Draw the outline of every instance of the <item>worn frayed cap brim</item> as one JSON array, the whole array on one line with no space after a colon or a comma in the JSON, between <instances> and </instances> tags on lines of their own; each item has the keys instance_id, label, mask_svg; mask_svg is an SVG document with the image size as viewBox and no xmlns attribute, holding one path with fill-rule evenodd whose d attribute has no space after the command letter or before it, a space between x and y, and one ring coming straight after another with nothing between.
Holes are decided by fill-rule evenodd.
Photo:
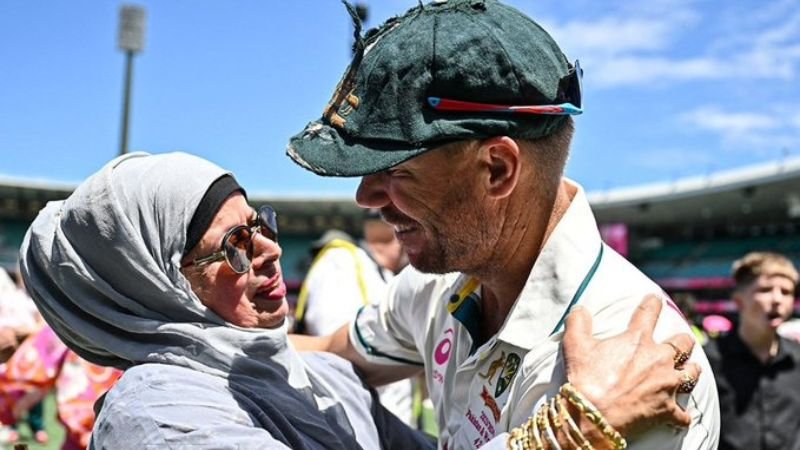
<instances>
[{"instance_id":1,"label":"worn frayed cap brim","mask_svg":"<svg viewBox=\"0 0 800 450\"><path fill-rule=\"evenodd\" d=\"M362 176L377 173L402 163L435 147L431 146L414 147L404 143L376 140L348 139L331 126L319 120L308 124L302 132L291 138L285 153L295 162L308 170L323 176L346 177Z\"/></svg>"}]
</instances>

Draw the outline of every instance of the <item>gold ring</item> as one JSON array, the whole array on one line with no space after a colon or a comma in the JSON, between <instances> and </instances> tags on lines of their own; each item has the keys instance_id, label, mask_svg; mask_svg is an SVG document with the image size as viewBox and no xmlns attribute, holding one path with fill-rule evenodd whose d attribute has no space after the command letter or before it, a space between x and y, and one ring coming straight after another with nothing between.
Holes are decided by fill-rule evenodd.
<instances>
[{"instance_id":1,"label":"gold ring","mask_svg":"<svg viewBox=\"0 0 800 450\"><path fill-rule=\"evenodd\" d=\"M697 383L697 379L694 378L687 373L683 371L683 381L679 384L678 388L678 392L687 394L692 392L695 387Z\"/></svg>"},{"instance_id":2,"label":"gold ring","mask_svg":"<svg viewBox=\"0 0 800 450\"><path fill-rule=\"evenodd\" d=\"M690 353L682 351L674 344L670 342L665 342L669 345L675 350L675 354L673 359L674 361L674 369L680 369L690 358Z\"/></svg>"}]
</instances>

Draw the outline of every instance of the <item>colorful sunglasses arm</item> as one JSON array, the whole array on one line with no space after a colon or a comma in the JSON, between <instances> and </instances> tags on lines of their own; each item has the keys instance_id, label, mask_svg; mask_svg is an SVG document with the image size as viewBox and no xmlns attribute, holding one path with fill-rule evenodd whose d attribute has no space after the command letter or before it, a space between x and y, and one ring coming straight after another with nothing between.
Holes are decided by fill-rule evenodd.
<instances>
[{"instance_id":1,"label":"colorful sunglasses arm","mask_svg":"<svg viewBox=\"0 0 800 450\"><path fill-rule=\"evenodd\" d=\"M577 115L582 114L583 110L570 103L564 103L557 105L503 105L463 101L448 99L437 97L427 97L428 104L437 111L466 112L485 112L518 113L549 115Z\"/></svg>"}]
</instances>

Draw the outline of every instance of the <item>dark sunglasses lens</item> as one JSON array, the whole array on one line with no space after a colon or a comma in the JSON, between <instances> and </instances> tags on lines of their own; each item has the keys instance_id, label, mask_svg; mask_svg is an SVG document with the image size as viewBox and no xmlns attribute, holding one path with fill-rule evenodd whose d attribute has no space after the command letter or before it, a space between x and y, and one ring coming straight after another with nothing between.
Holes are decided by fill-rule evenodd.
<instances>
[{"instance_id":1,"label":"dark sunglasses lens","mask_svg":"<svg viewBox=\"0 0 800 450\"><path fill-rule=\"evenodd\" d=\"M576 60L572 72L571 81L568 95L570 99L572 104L579 108L583 107L582 106L582 84L583 70L580 66L579 61Z\"/></svg>"},{"instance_id":2,"label":"dark sunglasses lens","mask_svg":"<svg viewBox=\"0 0 800 450\"><path fill-rule=\"evenodd\" d=\"M258 222L262 230L261 232L269 239L277 242L278 231L277 220L277 216L273 208L268 205L263 205L258 212Z\"/></svg>"},{"instance_id":3,"label":"dark sunglasses lens","mask_svg":"<svg viewBox=\"0 0 800 450\"><path fill-rule=\"evenodd\" d=\"M570 103L578 108L582 108L582 89L581 87L583 71L576 59L574 67L571 64L568 74L559 80L559 87L556 101Z\"/></svg>"},{"instance_id":4,"label":"dark sunglasses lens","mask_svg":"<svg viewBox=\"0 0 800 450\"><path fill-rule=\"evenodd\" d=\"M243 273L249 270L251 262L252 251L251 240L251 233L249 228L245 227L238 227L231 231L225 242L224 247L226 260L234 271L238 273Z\"/></svg>"}]
</instances>

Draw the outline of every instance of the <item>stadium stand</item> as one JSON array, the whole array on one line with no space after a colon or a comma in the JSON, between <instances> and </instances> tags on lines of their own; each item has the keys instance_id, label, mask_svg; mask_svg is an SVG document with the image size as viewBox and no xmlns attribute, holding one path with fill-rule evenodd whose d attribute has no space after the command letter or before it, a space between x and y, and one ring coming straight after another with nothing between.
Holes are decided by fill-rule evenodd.
<instances>
[{"instance_id":1,"label":"stadium stand","mask_svg":"<svg viewBox=\"0 0 800 450\"><path fill-rule=\"evenodd\" d=\"M669 293L692 293L697 299L696 308L699 313L730 313L734 307L728 300L730 263L750 250L773 250L787 255L800 265L800 158L790 158L708 175L658 183L589 193L589 198L607 242L637 265ZM338 228L359 237L362 214L351 198L285 198L255 194L250 198L255 206L265 203L273 204L279 213L284 273L290 288L298 289L308 262L308 244L329 228ZM0 265L12 272L16 271L17 249L28 225L47 201L67 197L75 185L0 177Z\"/></svg>"},{"instance_id":2,"label":"stadium stand","mask_svg":"<svg viewBox=\"0 0 800 450\"><path fill-rule=\"evenodd\" d=\"M793 158L709 175L656 184L591 193L590 199L601 226L624 226L628 240L626 244L627 257L670 293L692 293L699 301L695 306L700 314L717 313L730 314L735 308L728 298L731 285L729 277L732 261L750 251L763 250L781 252L800 264L800 158Z\"/></svg>"}]
</instances>

